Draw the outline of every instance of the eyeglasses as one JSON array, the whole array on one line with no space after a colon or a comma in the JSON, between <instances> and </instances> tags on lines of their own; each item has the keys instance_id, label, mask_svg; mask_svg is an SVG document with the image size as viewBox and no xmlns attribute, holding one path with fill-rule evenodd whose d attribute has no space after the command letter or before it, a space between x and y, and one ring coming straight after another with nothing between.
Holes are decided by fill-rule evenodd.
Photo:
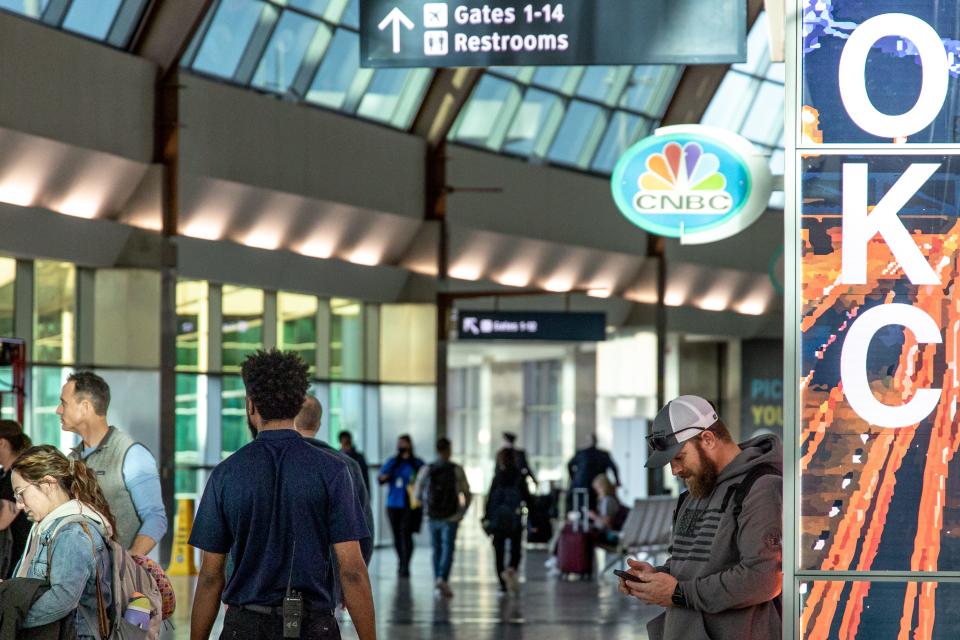
<instances>
[{"instance_id":1,"label":"eyeglasses","mask_svg":"<svg viewBox=\"0 0 960 640\"><path fill-rule=\"evenodd\" d=\"M677 443L676 435L685 431L693 429L702 432L709 430L705 428L691 426L676 431L669 435L663 434L652 434L646 437L647 442L654 451L666 451L672 446Z\"/></svg>"},{"instance_id":2,"label":"eyeglasses","mask_svg":"<svg viewBox=\"0 0 960 640\"><path fill-rule=\"evenodd\" d=\"M23 497L23 493L34 483L28 483L21 488L13 492L15 503L19 503L23 504L24 502Z\"/></svg>"}]
</instances>

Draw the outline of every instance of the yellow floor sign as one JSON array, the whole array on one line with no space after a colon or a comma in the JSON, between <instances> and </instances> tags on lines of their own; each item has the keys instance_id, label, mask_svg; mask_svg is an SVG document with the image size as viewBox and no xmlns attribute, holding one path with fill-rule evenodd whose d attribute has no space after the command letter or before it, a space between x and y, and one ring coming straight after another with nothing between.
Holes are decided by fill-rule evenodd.
<instances>
[{"instance_id":1,"label":"yellow floor sign","mask_svg":"<svg viewBox=\"0 0 960 640\"><path fill-rule=\"evenodd\" d=\"M178 505L175 536L173 545L171 562L166 574L170 576L194 576L198 574L194 556L194 550L188 543L193 524L194 506L194 499L179 499Z\"/></svg>"}]
</instances>

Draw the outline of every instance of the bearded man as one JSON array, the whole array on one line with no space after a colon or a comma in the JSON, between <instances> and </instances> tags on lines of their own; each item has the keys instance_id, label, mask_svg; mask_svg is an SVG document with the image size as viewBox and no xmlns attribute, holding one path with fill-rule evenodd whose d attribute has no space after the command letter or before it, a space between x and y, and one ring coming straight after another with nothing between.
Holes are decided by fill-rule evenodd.
<instances>
[{"instance_id":1,"label":"bearded man","mask_svg":"<svg viewBox=\"0 0 960 640\"><path fill-rule=\"evenodd\" d=\"M771 435L760 436L740 444L736 444L712 404L699 396L684 395L668 403L656 416L648 443L653 450L645 466L656 469L670 463L672 474L684 480L688 490L680 496L675 514L668 561L659 567L629 559L629 571L638 581L620 579L620 591L646 603L666 607L666 611L647 624L650 640L768 640L781 637L782 448L778 439Z\"/></svg>"}]
</instances>

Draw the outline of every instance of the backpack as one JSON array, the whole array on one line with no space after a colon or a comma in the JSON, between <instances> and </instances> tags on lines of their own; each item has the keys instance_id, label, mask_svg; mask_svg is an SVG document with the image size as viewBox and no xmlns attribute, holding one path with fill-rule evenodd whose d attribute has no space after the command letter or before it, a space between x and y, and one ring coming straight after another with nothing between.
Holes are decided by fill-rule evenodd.
<instances>
[{"instance_id":1,"label":"backpack","mask_svg":"<svg viewBox=\"0 0 960 640\"><path fill-rule=\"evenodd\" d=\"M460 506L456 467L451 463L435 463L430 465L428 478L427 513L431 519L444 519L455 515L459 510Z\"/></svg>"},{"instance_id":2,"label":"backpack","mask_svg":"<svg viewBox=\"0 0 960 640\"><path fill-rule=\"evenodd\" d=\"M103 540L111 560L111 603L105 603L100 592L100 576L98 564L96 578L101 637L105 640L159 640L163 607L163 599L156 581L148 570L139 564L130 553L117 542L103 535ZM49 557L52 552L54 540L65 525L78 522L91 541L91 546L95 549L95 543L88 526L89 519L79 514L65 517L56 526L50 537L48 556L48 571L52 564Z\"/></svg>"},{"instance_id":3,"label":"backpack","mask_svg":"<svg viewBox=\"0 0 960 640\"><path fill-rule=\"evenodd\" d=\"M166 574L160 565L149 557L131 554L132 559L149 573L153 578L157 584L161 596L162 604L162 620L167 620L171 618L176 608L176 598L174 590L170 581Z\"/></svg>"},{"instance_id":4,"label":"backpack","mask_svg":"<svg viewBox=\"0 0 960 640\"><path fill-rule=\"evenodd\" d=\"M16 561L12 556L13 550L13 542L12 533L9 528L0 531L0 576L6 576L9 570Z\"/></svg>"}]
</instances>

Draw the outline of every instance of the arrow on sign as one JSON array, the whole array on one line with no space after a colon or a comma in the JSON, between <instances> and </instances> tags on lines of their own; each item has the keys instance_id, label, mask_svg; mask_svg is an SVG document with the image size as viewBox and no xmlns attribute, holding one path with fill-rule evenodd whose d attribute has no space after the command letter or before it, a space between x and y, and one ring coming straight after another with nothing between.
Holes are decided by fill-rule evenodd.
<instances>
[{"instance_id":1,"label":"arrow on sign","mask_svg":"<svg viewBox=\"0 0 960 640\"><path fill-rule=\"evenodd\" d=\"M400 53L400 28L401 24L408 30L414 29L414 24L398 7L394 7L378 25L378 29L381 31L385 30L388 26L392 26L393 49L393 53Z\"/></svg>"},{"instance_id":2,"label":"arrow on sign","mask_svg":"<svg viewBox=\"0 0 960 640\"><path fill-rule=\"evenodd\" d=\"M473 317L465 317L463 324L463 329L466 333L468 331L474 335L479 335L480 331L477 325L477 318Z\"/></svg>"}]
</instances>

